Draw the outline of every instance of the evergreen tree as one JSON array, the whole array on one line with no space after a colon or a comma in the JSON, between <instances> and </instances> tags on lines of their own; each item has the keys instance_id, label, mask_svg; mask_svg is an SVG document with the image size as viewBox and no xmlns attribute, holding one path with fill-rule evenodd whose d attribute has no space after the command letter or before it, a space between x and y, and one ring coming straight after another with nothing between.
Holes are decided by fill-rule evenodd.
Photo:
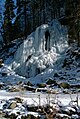
<instances>
[{"instance_id":1,"label":"evergreen tree","mask_svg":"<svg viewBox=\"0 0 80 119\"><path fill-rule=\"evenodd\" d=\"M2 28L2 18L3 20L2 15L2 10L3 12L2 7L0 3L0 41L3 41L3 37Z\"/></svg>"},{"instance_id":2,"label":"evergreen tree","mask_svg":"<svg viewBox=\"0 0 80 119\"><path fill-rule=\"evenodd\" d=\"M69 0L67 1L66 2L66 9L65 14L66 12L66 17L68 25L68 29L69 43L71 43L75 41L75 43L77 43L79 47L80 45L80 1L78 0Z\"/></svg>"},{"instance_id":3,"label":"evergreen tree","mask_svg":"<svg viewBox=\"0 0 80 119\"><path fill-rule=\"evenodd\" d=\"M2 15L0 10L0 35L1 33L1 28L2 22L1 24L2 20Z\"/></svg>"},{"instance_id":4,"label":"evergreen tree","mask_svg":"<svg viewBox=\"0 0 80 119\"><path fill-rule=\"evenodd\" d=\"M7 0L5 1L5 5L4 18L3 28L4 40L6 45L8 45L14 38L13 29L14 31L13 26L13 22L15 15L14 10L15 6L14 5L14 1L12 0Z\"/></svg>"},{"instance_id":5,"label":"evergreen tree","mask_svg":"<svg viewBox=\"0 0 80 119\"><path fill-rule=\"evenodd\" d=\"M17 0L17 19L19 22L22 36L25 36L29 34L36 29L36 27L40 26L41 24L48 23L54 19L55 18L59 18L61 15L61 18L63 13L61 13L64 8L64 1L62 0Z\"/></svg>"},{"instance_id":6,"label":"evergreen tree","mask_svg":"<svg viewBox=\"0 0 80 119\"><path fill-rule=\"evenodd\" d=\"M30 0L17 0L17 17L16 22L19 22L17 23L21 26L19 26L20 30L20 33L18 33L22 35L20 36L24 36L26 39L29 29L27 25L29 25L28 20L28 9L29 7L28 6L30 2Z\"/></svg>"},{"instance_id":7,"label":"evergreen tree","mask_svg":"<svg viewBox=\"0 0 80 119\"><path fill-rule=\"evenodd\" d=\"M2 18L2 14L0 10L0 25L1 27Z\"/></svg>"},{"instance_id":8,"label":"evergreen tree","mask_svg":"<svg viewBox=\"0 0 80 119\"><path fill-rule=\"evenodd\" d=\"M80 46L80 4L78 4L76 12L76 17L75 21L76 27L76 33L78 46Z\"/></svg>"}]
</instances>

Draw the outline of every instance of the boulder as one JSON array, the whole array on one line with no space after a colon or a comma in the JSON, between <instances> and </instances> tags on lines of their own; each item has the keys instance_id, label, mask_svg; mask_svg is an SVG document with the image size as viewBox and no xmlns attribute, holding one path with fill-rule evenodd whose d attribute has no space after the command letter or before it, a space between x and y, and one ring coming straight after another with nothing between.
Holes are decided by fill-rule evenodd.
<instances>
[{"instance_id":1,"label":"boulder","mask_svg":"<svg viewBox=\"0 0 80 119\"><path fill-rule=\"evenodd\" d=\"M19 92L21 89L18 87L12 87L14 86L10 87L9 86L8 91L13 92Z\"/></svg>"},{"instance_id":2,"label":"boulder","mask_svg":"<svg viewBox=\"0 0 80 119\"><path fill-rule=\"evenodd\" d=\"M4 113L6 112L0 111L0 119L7 119L5 118L4 118L6 114Z\"/></svg>"},{"instance_id":3,"label":"boulder","mask_svg":"<svg viewBox=\"0 0 80 119\"><path fill-rule=\"evenodd\" d=\"M29 80L27 83L28 86L33 86L33 85Z\"/></svg>"},{"instance_id":4,"label":"boulder","mask_svg":"<svg viewBox=\"0 0 80 119\"><path fill-rule=\"evenodd\" d=\"M27 116L21 116L21 119L28 119Z\"/></svg>"},{"instance_id":5,"label":"boulder","mask_svg":"<svg viewBox=\"0 0 80 119\"><path fill-rule=\"evenodd\" d=\"M12 109L16 108L17 104L16 102L11 102L8 108L11 109Z\"/></svg>"},{"instance_id":6,"label":"boulder","mask_svg":"<svg viewBox=\"0 0 80 119\"><path fill-rule=\"evenodd\" d=\"M44 83L40 84L38 84L36 85L40 88L45 88L46 86L46 84Z\"/></svg>"},{"instance_id":7,"label":"boulder","mask_svg":"<svg viewBox=\"0 0 80 119\"><path fill-rule=\"evenodd\" d=\"M9 118L12 119L16 119L17 117L18 116L12 113L13 114L9 115Z\"/></svg>"},{"instance_id":8,"label":"boulder","mask_svg":"<svg viewBox=\"0 0 80 119\"><path fill-rule=\"evenodd\" d=\"M49 85L53 84L56 85L57 85L56 81L52 79L48 79L50 80L47 80L46 84Z\"/></svg>"},{"instance_id":9,"label":"boulder","mask_svg":"<svg viewBox=\"0 0 80 119\"><path fill-rule=\"evenodd\" d=\"M31 87L31 86L24 85L24 87L27 91L31 91L34 92L36 90L35 87Z\"/></svg>"},{"instance_id":10,"label":"boulder","mask_svg":"<svg viewBox=\"0 0 80 119\"><path fill-rule=\"evenodd\" d=\"M38 106L32 105L28 105L27 108L28 112L29 111L35 112L34 111L36 112L38 108Z\"/></svg>"},{"instance_id":11,"label":"boulder","mask_svg":"<svg viewBox=\"0 0 80 119\"><path fill-rule=\"evenodd\" d=\"M75 84L71 85L71 88L75 88L80 89L80 84Z\"/></svg>"},{"instance_id":12,"label":"boulder","mask_svg":"<svg viewBox=\"0 0 80 119\"><path fill-rule=\"evenodd\" d=\"M30 114L29 115L28 113L27 118L20 118L23 119L41 119L38 117L33 116L35 115Z\"/></svg>"},{"instance_id":13,"label":"boulder","mask_svg":"<svg viewBox=\"0 0 80 119\"><path fill-rule=\"evenodd\" d=\"M68 89L70 88L70 84L69 84L66 82L61 82L59 85L61 88Z\"/></svg>"},{"instance_id":14,"label":"boulder","mask_svg":"<svg viewBox=\"0 0 80 119\"><path fill-rule=\"evenodd\" d=\"M14 100L15 101L18 103L22 103L23 100L21 98L15 97Z\"/></svg>"}]
</instances>

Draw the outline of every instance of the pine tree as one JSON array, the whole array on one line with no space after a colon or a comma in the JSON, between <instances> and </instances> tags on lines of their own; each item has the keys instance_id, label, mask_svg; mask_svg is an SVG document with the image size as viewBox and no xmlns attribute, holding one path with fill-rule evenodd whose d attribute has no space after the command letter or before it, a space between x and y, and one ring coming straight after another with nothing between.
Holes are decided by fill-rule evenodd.
<instances>
[{"instance_id":1,"label":"pine tree","mask_svg":"<svg viewBox=\"0 0 80 119\"><path fill-rule=\"evenodd\" d=\"M77 43L79 47L80 45L80 0L69 0L67 1L66 2L66 13L65 11L68 25L68 29L69 43L71 43L75 41L75 43Z\"/></svg>"},{"instance_id":2,"label":"pine tree","mask_svg":"<svg viewBox=\"0 0 80 119\"><path fill-rule=\"evenodd\" d=\"M15 25L19 25L17 24L21 25L17 28L20 28L20 32L22 32L18 34L20 34L26 38L28 34L29 34L36 29L36 27L40 26L41 24L48 23L54 19L54 18L58 18L60 15L60 10L59 3L64 3L63 0L53 0L55 1L51 0L16 0L17 2L17 13L16 17L17 16Z\"/></svg>"},{"instance_id":3,"label":"pine tree","mask_svg":"<svg viewBox=\"0 0 80 119\"><path fill-rule=\"evenodd\" d=\"M2 14L3 8L2 10L2 5L0 4L0 45L4 45L1 43L2 40L3 43L3 36L2 25L2 21L3 19Z\"/></svg>"},{"instance_id":4,"label":"pine tree","mask_svg":"<svg viewBox=\"0 0 80 119\"><path fill-rule=\"evenodd\" d=\"M23 36L26 38L29 31L27 24L28 25L29 25L28 20L28 9L29 7L28 6L30 2L30 0L17 0L17 20L15 20L19 23L20 27L19 25L20 31L19 35L20 33L22 37Z\"/></svg>"},{"instance_id":5,"label":"pine tree","mask_svg":"<svg viewBox=\"0 0 80 119\"><path fill-rule=\"evenodd\" d=\"M0 10L0 35L1 33L1 28L2 22L1 24L2 20L2 15Z\"/></svg>"},{"instance_id":6,"label":"pine tree","mask_svg":"<svg viewBox=\"0 0 80 119\"><path fill-rule=\"evenodd\" d=\"M76 14L75 22L76 26L76 33L78 46L80 46L80 4L77 5Z\"/></svg>"},{"instance_id":7,"label":"pine tree","mask_svg":"<svg viewBox=\"0 0 80 119\"><path fill-rule=\"evenodd\" d=\"M14 31L13 26L13 20L15 16L14 10L15 6L14 5L14 1L12 0L7 0L5 1L5 5L4 18L3 28L4 40L6 45L8 45L14 38L13 29Z\"/></svg>"}]
</instances>

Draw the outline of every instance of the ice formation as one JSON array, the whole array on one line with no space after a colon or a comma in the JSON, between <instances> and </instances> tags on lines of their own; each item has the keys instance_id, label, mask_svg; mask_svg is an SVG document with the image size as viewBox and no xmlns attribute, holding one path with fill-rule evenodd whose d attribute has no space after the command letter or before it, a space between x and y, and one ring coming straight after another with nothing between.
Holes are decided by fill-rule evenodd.
<instances>
[{"instance_id":1,"label":"ice formation","mask_svg":"<svg viewBox=\"0 0 80 119\"><path fill-rule=\"evenodd\" d=\"M45 70L47 68L53 65L54 61L55 63L56 61L61 54L63 54L63 53L68 46L67 41L67 28L65 26L61 26L59 22L57 20L53 20L50 24L44 24L39 27L34 31L36 32L31 33L27 38L20 46L17 50L14 56L14 60L12 64L11 65L12 69L17 73L20 75L27 77L27 78L36 76L38 74ZM50 33L50 49L51 49L50 51L46 51L45 48L45 31L48 29Z\"/></svg>"}]
</instances>

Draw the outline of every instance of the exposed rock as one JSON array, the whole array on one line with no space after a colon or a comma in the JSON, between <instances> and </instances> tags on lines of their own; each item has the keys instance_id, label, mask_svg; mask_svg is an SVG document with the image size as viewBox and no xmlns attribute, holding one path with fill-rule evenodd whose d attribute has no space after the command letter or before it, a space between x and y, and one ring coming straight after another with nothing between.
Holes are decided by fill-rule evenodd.
<instances>
[{"instance_id":1,"label":"exposed rock","mask_svg":"<svg viewBox=\"0 0 80 119\"><path fill-rule=\"evenodd\" d=\"M28 119L27 116L21 116L21 119Z\"/></svg>"},{"instance_id":2,"label":"exposed rock","mask_svg":"<svg viewBox=\"0 0 80 119\"><path fill-rule=\"evenodd\" d=\"M12 119L16 119L18 117L14 114L12 114L8 116L10 117L8 118Z\"/></svg>"},{"instance_id":3,"label":"exposed rock","mask_svg":"<svg viewBox=\"0 0 80 119\"><path fill-rule=\"evenodd\" d=\"M7 100L3 106L3 110L8 108L9 106L9 102Z\"/></svg>"},{"instance_id":4,"label":"exposed rock","mask_svg":"<svg viewBox=\"0 0 80 119\"><path fill-rule=\"evenodd\" d=\"M0 119L6 119L4 118L6 114L4 113L6 112L0 111Z\"/></svg>"},{"instance_id":5,"label":"exposed rock","mask_svg":"<svg viewBox=\"0 0 80 119\"><path fill-rule=\"evenodd\" d=\"M4 83L0 83L0 89L2 89L4 85Z\"/></svg>"},{"instance_id":6,"label":"exposed rock","mask_svg":"<svg viewBox=\"0 0 80 119\"><path fill-rule=\"evenodd\" d=\"M39 117L35 117L34 115L29 114L28 113L27 118L20 118L23 119L41 119Z\"/></svg>"},{"instance_id":7,"label":"exposed rock","mask_svg":"<svg viewBox=\"0 0 80 119\"><path fill-rule=\"evenodd\" d=\"M33 85L29 80L27 83L28 86L33 86Z\"/></svg>"},{"instance_id":8,"label":"exposed rock","mask_svg":"<svg viewBox=\"0 0 80 119\"><path fill-rule=\"evenodd\" d=\"M31 87L31 86L24 85L24 88L28 91L33 91L34 92L36 90L35 87Z\"/></svg>"},{"instance_id":9,"label":"exposed rock","mask_svg":"<svg viewBox=\"0 0 80 119\"><path fill-rule=\"evenodd\" d=\"M28 105L27 108L28 111L36 112L38 108L38 106L32 105Z\"/></svg>"},{"instance_id":10,"label":"exposed rock","mask_svg":"<svg viewBox=\"0 0 80 119\"><path fill-rule=\"evenodd\" d=\"M23 83L24 82L20 81L17 83L19 85Z\"/></svg>"},{"instance_id":11,"label":"exposed rock","mask_svg":"<svg viewBox=\"0 0 80 119\"><path fill-rule=\"evenodd\" d=\"M60 77L61 81L62 80L66 79L64 77Z\"/></svg>"},{"instance_id":12,"label":"exposed rock","mask_svg":"<svg viewBox=\"0 0 80 119\"><path fill-rule=\"evenodd\" d=\"M8 108L11 109L12 109L16 108L17 104L16 102L11 102Z\"/></svg>"},{"instance_id":13,"label":"exposed rock","mask_svg":"<svg viewBox=\"0 0 80 119\"><path fill-rule=\"evenodd\" d=\"M59 74L58 73L54 73L54 77L59 77Z\"/></svg>"},{"instance_id":14,"label":"exposed rock","mask_svg":"<svg viewBox=\"0 0 80 119\"><path fill-rule=\"evenodd\" d=\"M70 86L67 82L63 82L59 84L59 86L65 89L69 89L70 87Z\"/></svg>"},{"instance_id":15,"label":"exposed rock","mask_svg":"<svg viewBox=\"0 0 80 119\"><path fill-rule=\"evenodd\" d=\"M51 85L52 84L57 85L56 81L52 79L49 79L46 83L46 84Z\"/></svg>"},{"instance_id":16,"label":"exposed rock","mask_svg":"<svg viewBox=\"0 0 80 119\"><path fill-rule=\"evenodd\" d=\"M42 84L38 84L36 85L40 88L45 88L46 86L47 85L43 83Z\"/></svg>"},{"instance_id":17,"label":"exposed rock","mask_svg":"<svg viewBox=\"0 0 80 119\"><path fill-rule=\"evenodd\" d=\"M47 90L46 92L49 94L57 94L58 92L54 90Z\"/></svg>"},{"instance_id":18,"label":"exposed rock","mask_svg":"<svg viewBox=\"0 0 80 119\"><path fill-rule=\"evenodd\" d=\"M71 88L76 88L80 89L80 84L74 84L76 85L71 85Z\"/></svg>"},{"instance_id":19,"label":"exposed rock","mask_svg":"<svg viewBox=\"0 0 80 119\"><path fill-rule=\"evenodd\" d=\"M18 103L22 103L23 100L21 98L15 97L14 100L15 101Z\"/></svg>"},{"instance_id":20,"label":"exposed rock","mask_svg":"<svg viewBox=\"0 0 80 119\"><path fill-rule=\"evenodd\" d=\"M3 72L5 73L2 73L1 72L2 76L7 76L7 73Z\"/></svg>"},{"instance_id":21,"label":"exposed rock","mask_svg":"<svg viewBox=\"0 0 80 119\"><path fill-rule=\"evenodd\" d=\"M24 90L25 90L24 87L12 86L13 87L9 87L8 90L8 91L13 92L18 92Z\"/></svg>"},{"instance_id":22,"label":"exposed rock","mask_svg":"<svg viewBox=\"0 0 80 119\"><path fill-rule=\"evenodd\" d=\"M68 89L64 89L63 92L65 94L69 94L69 93Z\"/></svg>"}]
</instances>

